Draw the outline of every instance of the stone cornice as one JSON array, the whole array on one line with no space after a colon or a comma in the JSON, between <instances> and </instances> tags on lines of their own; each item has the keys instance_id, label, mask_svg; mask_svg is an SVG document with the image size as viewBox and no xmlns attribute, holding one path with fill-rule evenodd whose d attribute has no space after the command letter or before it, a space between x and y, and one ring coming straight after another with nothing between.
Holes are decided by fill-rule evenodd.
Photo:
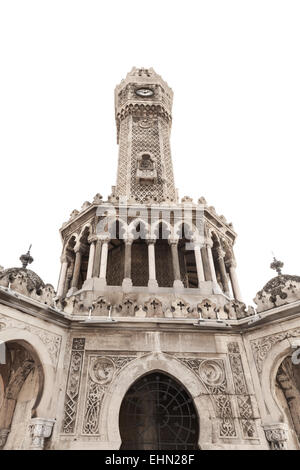
<instances>
[{"instance_id":1,"label":"stone cornice","mask_svg":"<svg viewBox=\"0 0 300 470\"><path fill-rule=\"evenodd\" d=\"M158 318L133 318L129 321L127 317L114 317L114 321L106 321L104 317L99 317L99 322L95 316L91 322L87 322L87 316L71 315L48 306L5 288L0 288L0 304L2 304L31 316L67 329L83 329L98 328L102 327L139 329L143 325L148 328L173 330L172 328L192 329L192 331L205 332L209 331L215 334L221 333L226 331L231 333L240 334L246 334L263 328L267 325L288 322L296 318L300 318L300 301L287 305L275 308L261 315L256 322L251 322L253 316L243 318L239 320L226 320L223 325L221 324L217 327L213 322L208 320L203 323L198 324L196 320L191 318L180 319Z\"/></svg>"}]
</instances>

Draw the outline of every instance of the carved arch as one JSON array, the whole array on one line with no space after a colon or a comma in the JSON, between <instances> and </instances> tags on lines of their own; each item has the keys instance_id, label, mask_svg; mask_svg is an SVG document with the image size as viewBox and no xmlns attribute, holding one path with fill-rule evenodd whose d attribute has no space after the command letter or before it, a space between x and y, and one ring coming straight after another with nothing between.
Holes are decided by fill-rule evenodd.
<instances>
[{"instance_id":1,"label":"carved arch","mask_svg":"<svg viewBox=\"0 0 300 470\"><path fill-rule=\"evenodd\" d=\"M0 340L5 343L12 342L17 343L24 347L30 354L33 358L38 367L39 381L39 389L35 403L32 410L33 410L32 417L49 417L51 410L54 405L53 401L53 385L55 382L55 374L50 355L48 350L39 337L29 331L16 328L8 328L0 332Z\"/></svg>"},{"instance_id":2,"label":"carved arch","mask_svg":"<svg viewBox=\"0 0 300 470\"><path fill-rule=\"evenodd\" d=\"M193 372L173 357L163 353L151 353L131 362L125 366L113 381L108 392L104 398L100 421L100 425L103 430L107 430L107 440L111 448L118 449L121 444L121 438L119 430L119 412L124 396L134 382L143 376L151 372L159 371L168 375L181 383L189 392L193 400L198 417L200 430L198 444L201 449L209 449L212 445L212 435L217 430L213 428L216 422L214 408L210 397L207 393L203 385Z\"/></svg>"}]
</instances>

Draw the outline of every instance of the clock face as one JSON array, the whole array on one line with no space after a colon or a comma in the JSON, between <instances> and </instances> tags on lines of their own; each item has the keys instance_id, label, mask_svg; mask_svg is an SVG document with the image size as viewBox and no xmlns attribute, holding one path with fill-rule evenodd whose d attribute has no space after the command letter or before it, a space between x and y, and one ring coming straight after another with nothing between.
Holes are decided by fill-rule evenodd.
<instances>
[{"instance_id":1,"label":"clock face","mask_svg":"<svg viewBox=\"0 0 300 470\"><path fill-rule=\"evenodd\" d=\"M140 88L136 90L135 89L135 93L139 96L144 97L149 97L153 95L154 93L152 89L148 88Z\"/></svg>"}]
</instances>

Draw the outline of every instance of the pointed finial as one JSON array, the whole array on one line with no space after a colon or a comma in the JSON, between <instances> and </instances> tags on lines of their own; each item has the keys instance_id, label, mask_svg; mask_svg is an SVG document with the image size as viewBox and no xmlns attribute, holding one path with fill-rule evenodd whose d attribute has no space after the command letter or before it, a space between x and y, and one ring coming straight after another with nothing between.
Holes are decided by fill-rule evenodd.
<instances>
[{"instance_id":1,"label":"pointed finial","mask_svg":"<svg viewBox=\"0 0 300 470\"><path fill-rule=\"evenodd\" d=\"M282 274L281 269L283 267L284 263L278 260L277 260L275 256L273 256L273 261L270 265L270 268L274 270L276 270L277 274L280 275Z\"/></svg>"},{"instance_id":2,"label":"pointed finial","mask_svg":"<svg viewBox=\"0 0 300 470\"><path fill-rule=\"evenodd\" d=\"M24 269L26 269L28 264L31 264L34 260L32 256L30 254L31 246L33 245L30 245L27 253L20 256L22 257L19 258L22 263L23 270Z\"/></svg>"}]
</instances>

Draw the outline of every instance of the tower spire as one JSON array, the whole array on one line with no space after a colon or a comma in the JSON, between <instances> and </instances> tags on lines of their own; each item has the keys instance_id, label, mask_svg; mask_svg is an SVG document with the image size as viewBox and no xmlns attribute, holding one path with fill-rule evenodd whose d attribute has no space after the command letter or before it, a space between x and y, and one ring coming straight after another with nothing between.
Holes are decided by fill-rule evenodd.
<instances>
[{"instance_id":1,"label":"tower spire","mask_svg":"<svg viewBox=\"0 0 300 470\"><path fill-rule=\"evenodd\" d=\"M119 149L119 159L116 192L116 196L134 200L139 203L151 202L158 203L166 201L177 202L175 189L170 146L170 134L172 119L172 110L173 92L166 82L151 68L138 68L134 67L115 89L115 111Z\"/></svg>"}]
</instances>

